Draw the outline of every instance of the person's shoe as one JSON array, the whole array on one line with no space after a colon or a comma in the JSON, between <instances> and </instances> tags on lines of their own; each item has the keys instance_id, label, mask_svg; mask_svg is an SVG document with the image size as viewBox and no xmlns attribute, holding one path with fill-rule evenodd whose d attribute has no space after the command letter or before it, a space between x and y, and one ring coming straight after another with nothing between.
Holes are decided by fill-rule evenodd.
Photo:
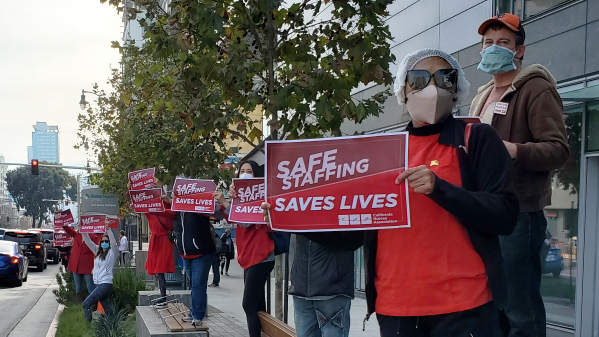
<instances>
[{"instance_id":1,"label":"person's shoe","mask_svg":"<svg viewBox=\"0 0 599 337\"><path fill-rule=\"evenodd\" d=\"M192 323L196 329L196 330L203 331L208 331L209 329L207 325L202 321L198 320L194 320Z\"/></svg>"},{"instance_id":2,"label":"person's shoe","mask_svg":"<svg viewBox=\"0 0 599 337\"><path fill-rule=\"evenodd\" d=\"M159 309L164 309L168 307L168 304L164 302L160 303L156 303L154 306L154 308Z\"/></svg>"},{"instance_id":3,"label":"person's shoe","mask_svg":"<svg viewBox=\"0 0 599 337\"><path fill-rule=\"evenodd\" d=\"M223 271L221 270L220 274L223 275Z\"/></svg>"},{"instance_id":4,"label":"person's shoe","mask_svg":"<svg viewBox=\"0 0 599 337\"><path fill-rule=\"evenodd\" d=\"M194 321L193 317L190 315L188 316L183 318L182 321L185 322L193 323Z\"/></svg>"},{"instance_id":5,"label":"person's shoe","mask_svg":"<svg viewBox=\"0 0 599 337\"><path fill-rule=\"evenodd\" d=\"M225 275L228 276L229 276L228 272L226 272Z\"/></svg>"}]
</instances>

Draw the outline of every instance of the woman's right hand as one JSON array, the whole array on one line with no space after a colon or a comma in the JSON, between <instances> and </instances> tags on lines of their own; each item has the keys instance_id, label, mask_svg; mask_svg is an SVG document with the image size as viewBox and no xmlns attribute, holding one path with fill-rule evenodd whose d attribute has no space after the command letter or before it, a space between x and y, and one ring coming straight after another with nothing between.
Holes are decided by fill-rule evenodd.
<instances>
[{"instance_id":1,"label":"woman's right hand","mask_svg":"<svg viewBox=\"0 0 599 337\"><path fill-rule=\"evenodd\" d=\"M266 202L261 203L261 207L263 211L264 220L269 226L270 224L270 222L268 210L271 208L271 204Z\"/></svg>"},{"instance_id":2,"label":"woman's right hand","mask_svg":"<svg viewBox=\"0 0 599 337\"><path fill-rule=\"evenodd\" d=\"M229 195L231 199L236 198L237 196L236 189L235 191L234 183L231 183L231 184L229 188Z\"/></svg>"},{"instance_id":3,"label":"woman's right hand","mask_svg":"<svg viewBox=\"0 0 599 337\"><path fill-rule=\"evenodd\" d=\"M213 197L219 204L225 206L223 205L227 204L226 198L224 196L223 192L217 191L218 192L214 192Z\"/></svg>"}]
</instances>

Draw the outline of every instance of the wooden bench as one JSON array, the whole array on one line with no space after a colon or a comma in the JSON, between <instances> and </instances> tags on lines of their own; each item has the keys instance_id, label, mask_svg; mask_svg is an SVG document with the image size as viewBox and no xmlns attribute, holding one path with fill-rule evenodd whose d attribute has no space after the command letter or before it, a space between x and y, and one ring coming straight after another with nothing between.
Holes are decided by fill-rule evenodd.
<instances>
[{"instance_id":1,"label":"wooden bench","mask_svg":"<svg viewBox=\"0 0 599 337\"><path fill-rule=\"evenodd\" d=\"M196 327L189 322L183 322L183 318L188 316L189 310L183 303L178 302L176 303L169 303L167 308L157 310L159 314L166 326L169 332L181 332L196 331Z\"/></svg>"},{"instance_id":2,"label":"wooden bench","mask_svg":"<svg viewBox=\"0 0 599 337\"><path fill-rule=\"evenodd\" d=\"M262 337L297 337L295 331L292 327L285 323L275 318L269 314L265 312L260 312L258 313L262 329Z\"/></svg>"}]
</instances>

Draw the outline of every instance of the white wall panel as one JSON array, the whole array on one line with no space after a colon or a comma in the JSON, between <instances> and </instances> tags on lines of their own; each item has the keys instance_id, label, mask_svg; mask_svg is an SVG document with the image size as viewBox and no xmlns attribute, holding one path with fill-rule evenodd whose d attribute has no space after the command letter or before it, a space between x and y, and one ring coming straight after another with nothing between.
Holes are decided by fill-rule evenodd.
<instances>
[{"instance_id":1,"label":"white wall panel","mask_svg":"<svg viewBox=\"0 0 599 337\"><path fill-rule=\"evenodd\" d=\"M392 47L415 36L425 31L439 23L439 0L420 0L400 13L388 20L389 28L392 36L394 40L390 43Z\"/></svg>"},{"instance_id":2,"label":"white wall panel","mask_svg":"<svg viewBox=\"0 0 599 337\"><path fill-rule=\"evenodd\" d=\"M440 0L440 21L442 22L447 20L481 3L485 2L491 4L493 0Z\"/></svg>"},{"instance_id":3,"label":"white wall panel","mask_svg":"<svg viewBox=\"0 0 599 337\"><path fill-rule=\"evenodd\" d=\"M394 2L387 7L387 10L390 15L391 16L395 15L418 1L420 0L395 0Z\"/></svg>"},{"instance_id":4,"label":"white wall panel","mask_svg":"<svg viewBox=\"0 0 599 337\"><path fill-rule=\"evenodd\" d=\"M485 2L467 11L440 24L440 49L448 53L452 53L468 47L480 41L481 38L477 31L480 24L490 16L491 8L490 2Z\"/></svg>"},{"instance_id":5,"label":"white wall panel","mask_svg":"<svg viewBox=\"0 0 599 337\"><path fill-rule=\"evenodd\" d=\"M438 25L434 27L392 48L391 51L395 56L396 60L395 64L390 65L390 70L393 76L395 76L397 72L400 63L405 56L409 53L420 49L427 48L439 48L439 27Z\"/></svg>"}]
</instances>

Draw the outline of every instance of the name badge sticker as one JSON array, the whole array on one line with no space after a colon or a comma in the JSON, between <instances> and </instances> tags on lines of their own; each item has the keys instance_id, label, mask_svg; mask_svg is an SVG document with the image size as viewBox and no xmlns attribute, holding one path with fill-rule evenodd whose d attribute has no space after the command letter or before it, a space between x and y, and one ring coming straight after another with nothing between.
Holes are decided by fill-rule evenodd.
<instances>
[{"instance_id":1,"label":"name badge sticker","mask_svg":"<svg viewBox=\"0 0 599 337\"><path fill-rule=\"evenodd\" d=\"M503 102L497 102L495 106L494 111L495 114L506 115L509 105L509 103Z\"/></svg>"}]
</instances>

